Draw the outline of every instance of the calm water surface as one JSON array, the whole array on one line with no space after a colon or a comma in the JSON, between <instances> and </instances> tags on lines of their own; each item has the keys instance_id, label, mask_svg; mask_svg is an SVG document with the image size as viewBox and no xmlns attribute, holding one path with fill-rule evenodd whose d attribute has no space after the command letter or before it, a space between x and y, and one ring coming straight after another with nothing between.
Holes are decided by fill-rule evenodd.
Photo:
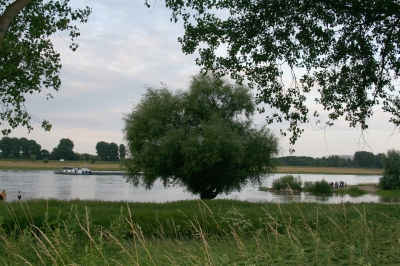
<instances>
[{"instance_id":1,"label":"calm water surface","mask_svg":"<svg viewBox=\"0 0 400 266\"><path fill-rule=\"evenodd\" d=\"M136 188L132 185L126 182L125 177L118 175L90 175L86 176L76 175L58 175L53 173L53 171L30 171L4 170L0 172L0 190L5 189L7 194L7 201L17 200L17 194L20 189L23 199L53 198L66 200L75 199L90 199L110 201L151 202L166 202L191 199L198 199L198 196L193 196L186 192L183 188L177 187L164 188L160 182L157 182L151 190L146 190L142 187ZM241 192L235 192L228 195L220 195L216 198L225 199L235 199L254 202L267 202L286 203L295 201L302 202L336 203L347 202L382 202L383 198L373 195L366 195L358 197L352 197L347 195L326 197L318 196L303 192L293 196L289 194L258 191L258 186L247 185ZM324 179L329 182L343 181L350 185L361 183L378 183L380 176L374 175L326 175L302 174L300 176L302 181L316 181ZM284 174L277 174L265 179L262 186L271 187L272 181L280 177Z\"/></svg>"}]
</instances>

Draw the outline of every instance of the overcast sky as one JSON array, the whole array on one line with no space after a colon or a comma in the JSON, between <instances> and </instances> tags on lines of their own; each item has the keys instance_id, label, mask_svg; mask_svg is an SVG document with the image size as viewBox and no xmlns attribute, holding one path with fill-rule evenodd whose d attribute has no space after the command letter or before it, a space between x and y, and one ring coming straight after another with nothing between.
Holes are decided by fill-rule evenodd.
<instances>
[{"instance_id":1,"label":"overcast sky","mask_svg":"<svg viewBox=\"0 0 400 266\"><path fill-rule=\"evenodd\" d=\"M44 132L39 123L34 123L34 129L30 134L23 128L15 129L10 137L33 139L45 149L52 151L62 138L69 138L74 142L74 152L96 154L95 146L98 141L124 143L122 130L124 113L130 112L134 103L138 103L147 86L158 86L162 82L173 90L187 88L190 77L198 72L199 68L195 63L196 55L184 55L176 38L183 35L183 24L170 22L170 11L166 9L163 1L157 1L154 9L149 9L144 6L144 0L120 0L116 1L106 0L70 0L73 7L90 6L93 11L87 24L80 24L81 35L78 39L79 49L75 52L69 51L68 35L63 32L52 37L56 49L61 55L62 70L60 74L62 82L61 89L57 92L52 92L54 98L49 100L42 94L29 96L26 105L27 109L40 120L47 119L54 125L50 132ZM356 151L363 150L378 154L392 148L400 149L400 135L388 121L390 117L376 108L374 117L369 121L370 129L362 135L359 129L349 128L348 123L340 121L328 130L320 130L313 120L304 126L305 132L294 147L296 156L306 156L319 157L331 155L353 155ZM289 138L281 138L282 156L289 155ZM255 115L254 123L263 124L265 115ZM286 124L276 124L269 126L274 130L286 129ZM310 109L322 110L311 102ZM309 95L312 100L316 95Z\"/></svg>"}]
</instances>

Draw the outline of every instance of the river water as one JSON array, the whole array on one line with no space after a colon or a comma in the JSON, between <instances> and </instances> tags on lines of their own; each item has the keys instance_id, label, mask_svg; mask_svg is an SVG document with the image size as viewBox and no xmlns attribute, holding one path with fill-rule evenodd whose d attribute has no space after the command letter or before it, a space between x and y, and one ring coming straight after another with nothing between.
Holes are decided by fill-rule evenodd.
<instances>
[{"instance_id":1,"label":"river water","mask_svg":"<svg viewBox=\"0 0 400 266\"><path fill-rule=\"evenodd\" d=\"M120 175L64 175L54 174L53 171L42 171L2 170L0 173L0 190L6 190L7 196L7 201L17 200L17 192L21 191L22 199L47 199L52 198L66 200L74 199L116 201L143 202L167 202L192 199L198 199L198 196L193 196L188 193L182 187L172 187L164 188L160 182L156 182L154 186L151 190L146 190L142 187L136 188L132 185L126 182L125 178ZM276 193L259 191L257 186L248 185L240 192L235 192L228 195L218 195L217 199L236 199L245 201L256 202L286 203L295 201L302 202L334 203L349 202L357 203L362 202L373 202L377 203L387 201L379 196L369 194L357 197L353 197L346 195L318 196L303 192L293 195L285 193ZM300 176L302 181L316 181L324 179L329 182L344 181L349 185L353 185L361 183L378 183L380 176L374 175L328 175L302 174ZM264 180L262 186L271 187L272 181L280 177L284 174L276 174L269 177Z\"/></svg>"}]
</instances>

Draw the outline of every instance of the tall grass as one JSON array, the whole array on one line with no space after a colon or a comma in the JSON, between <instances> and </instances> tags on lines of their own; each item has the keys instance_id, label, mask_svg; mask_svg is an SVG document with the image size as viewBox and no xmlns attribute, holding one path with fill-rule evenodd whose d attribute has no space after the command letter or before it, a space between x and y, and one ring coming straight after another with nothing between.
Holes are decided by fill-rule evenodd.
<instances>
[{"instance_id":1,"label":"tall grass","mask_svg":"<svg viewBox=\"0 0 400 266\"><path fill-rule=\"evenodd\" d=\"M0 240L0 264L5 265L200 265L391 265L399 264L400 214L397 204L345 204L337 205L301 204L274 204L252 203L228 200L206 201L185 201L162 204L141 203L69 201L45 201L21 202L0 204L1 217ZM99 208L100 202L103 208Z\"/></svg>"}]
</instances>

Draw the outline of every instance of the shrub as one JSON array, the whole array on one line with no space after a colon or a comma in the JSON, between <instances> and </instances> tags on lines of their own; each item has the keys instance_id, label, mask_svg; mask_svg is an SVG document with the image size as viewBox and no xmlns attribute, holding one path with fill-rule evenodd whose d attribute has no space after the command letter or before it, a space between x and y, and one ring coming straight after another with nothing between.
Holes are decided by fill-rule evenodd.
<instances>
[{"instance_id":1,"label":"shrub","mask_svg":"<svg viewBox=\"0 0 400 266\"><path fill-rule=\"evenodd\" d=\"M385 158L384 161L384 175L380 178L379 185L380 185L382 189L386 190L393 189L400 189L400 151L392 149L387 152L386 160Z\"/></svg>"},{"instance_id":2,"label":"shrub","mask_svg":"<svg viewBox=\"0 0 400 266\"><path fill-rule=\"evenodd\" d=\"M309 181L305 182L304 189L304 190L308 192L319 193L330 193L332 192L332 188L330 184L326 181L323 179L322 181L318 181L314 182Z\"/></svg>"},{"instance_id":3,"label":"shrub","mask_svg":"<svg viewBox=\"0 0 400 266\"><path fill-rule=\"evenodd\" d=\"M286 175L279 178L280 179L275 179L272 184L272 187L276 190L285 189L288 187L290 187L292 189L301 189L301 186L302 184L300 176L296 177L295 177L292 175Z\"/></svg>"},{"instance_id":4,"label":"shrub","mask_svg":"<svg viewBox=\"0 0 400 266\"><path fill-rule=\"evenodd\" d=\"M91 156L89 159L92 164L94 164L96 161L96 157L95 156Z\"/></svg>"},{"instance_id":5,"label":"shrub","mask_svg":"<svg viewBox=\"0 0 400 266\"><path fill-rule=\"evenodd\" d=\"M36 161L36 155L30 155L30 160L34 162Z\"/></svg>"},{"instance_id":6,"label":"shrub","mask_svg":"<svg viewBox=\"0 0 400 266\"><path fill-rule=\"evenodd\" d=\"M48 163L49 161L49 159L48 158L44 158L43 161L44 163Z\"/></svg>"}]
</instances>

